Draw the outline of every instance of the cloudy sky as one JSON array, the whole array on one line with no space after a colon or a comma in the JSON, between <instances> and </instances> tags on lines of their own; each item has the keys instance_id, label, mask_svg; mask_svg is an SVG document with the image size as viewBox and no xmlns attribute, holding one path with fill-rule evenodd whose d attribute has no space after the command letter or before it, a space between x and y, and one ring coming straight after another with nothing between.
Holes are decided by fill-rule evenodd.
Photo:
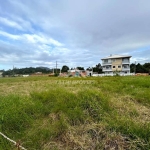
<instances>
[{"instance_id":1,"label":"cloudy sky","mask_svg":"<svg viewBox=\"0 0 150 150\"><path fill-rule=\"evenodd\" d=\"M150 0L80 0L14 0L0 0L0 69L12 69L13 65L18 68L43 66L51 68L55 67L55 62L58 61L58 67L62 67L64 65L71 67L81 66L85 67L93 66L101 62L101 58L108 56L111 54L132 55L131 63L136 61L140 63L150 62Z\"/></svg>"}]
</instances>

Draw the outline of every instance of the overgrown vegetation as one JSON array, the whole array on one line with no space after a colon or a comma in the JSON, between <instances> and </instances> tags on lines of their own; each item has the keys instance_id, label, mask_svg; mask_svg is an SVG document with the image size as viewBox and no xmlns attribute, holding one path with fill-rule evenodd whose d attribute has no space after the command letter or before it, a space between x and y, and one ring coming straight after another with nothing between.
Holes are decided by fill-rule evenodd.
<instances>
[{"instance_id":1,"label":"overgrown vegetation","mask_svg":"<svg viewBox=\"0 0 150 150\"><path fill-rule=\"evenodd\" d=\"M131 72L134 73L132 72L141 73L149 73L150 76L150 63L140 64L141 63L135 64L132 63L130 66Z\"/></svg>"},{"instance_id":2,"label":"overgrown vegetation","mask_svg":"<svg viewBox=\"0 0 150 150\"><path fill-rule=\"evenodd\" d=\"M13 76L18 75L29 74L33 74L39 72L46 73L44 74L48 73L52 73L53 71L53 70L46 67L39 67L33 68L35 67L31 67L27 68L15 68L4 71L5 70L1 70L3 73L4 78L6 76Z\"/></svg>"},{"instance_id":3,"label":"overgrown vegetation","mask_svg":"<svg viewBox=\"0 0 150 150\"><path fill-rule=\"evenodd\" d=\"M15 141L20 140L25 148L33 150L49 150L56 149L60 150L66 149L70 150L75 149L113 149L111 148L126 150L150 150L150 94L149 90L150 86L150 76L142 77L133 76L129 77L124 77L116 76L114 77L105 77L95 78L91 77L85 78L61 78L39 77L17 78L0 78L0 131L2 132ZM0 137L0 149L17 149L11 143L2 137Z\"/></svg>"}]
</instances>

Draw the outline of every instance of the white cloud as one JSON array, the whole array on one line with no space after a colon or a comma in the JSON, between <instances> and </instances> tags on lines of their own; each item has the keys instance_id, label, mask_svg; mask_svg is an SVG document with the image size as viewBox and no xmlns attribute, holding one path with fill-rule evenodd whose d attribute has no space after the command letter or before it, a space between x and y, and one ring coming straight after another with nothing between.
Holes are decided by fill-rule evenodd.
<instances>
[{"instance_id":1,"label":"white cloud","mask_svg":"<svg viewBox=\"0 0 150 150\"><path fill-rule=\"evenodd\" d=\"M149 7L150 3L148 0L142 1L141 0L125 1L115 0L117 1L103 0L97 0L93 1L89 0L82 0L70 1L66 0L56 1L42 0L44 1L29 0L23 1L16 0L14 1L4 1L0 7L0 18L3 25L0 32L1 40L11 44L6 45L2 43L1 47L8 52L13 48L13 53L17 56L21 56L20 60L22 59L32 65L39 64L47 65L59 60L61 66L67 61L71 67L77 66L90 66L95 64L101 62L101 58L111 54L124 54L133 55L132 60L141 62L142 63L150 61L150 53L149 49L150 43L150 34L149 30L150 22L149 18L150 16L150 11ZM15 28L17 31L13 32ZM7 37L4 40L3 37ZM19 61L15 62L19 64ZM22 31L24 32L17 32Z\"/></svg>"},{"instance_id":2,"label":"white cloud","mask_svg":"<svg viewBox=\"0 0 150 150\"><path fill-rule=\"evenodd\" d=\"M8 26L19 29L19 30L23 30L22 26L15 22L11 20L6 19L8 18L0 17L0 23L5 25Z\"/></svg>"},{"instance_id":3,"label":"white cloud","mask_svg":"<svg viewBox=\"0 0 150 150\"><path fill-rule=\"evenodd\" d=\"M22 37L23 39L27 39L28 42L37 43L50 44L48 45L52 44L56 46L62 46L64 45L59 42L49 37L45 36L41 34L37 35L38 34L23 34Z\"/></svg>"},{"instance_id":4,"label":"white cloud","mask_svg":"<svg viewBox=\"0 0 150 150\"><path fill-rule=\"evenodd\" d=\"M19 40L17 41L20 42L18 41L27 42L35 44L47 44L57 46L63 46L63 44L59 42L58 41L51 38L43 34L19 34L21 35L10 34L6 32L2 31L0 31L0 35L1 35L8 38L15 40Z\"/></svg>"},{"instance_id":5,"label":"white cloud","mask_svg":"<svg viewBox=\"0 0 150 150\"><path fill-rule=\"evenodd\" d=\"M20 36L7 33L8 32L0 31L0 35L14 40L18 40L20 37Z\"/></svg>"}]
</instances>

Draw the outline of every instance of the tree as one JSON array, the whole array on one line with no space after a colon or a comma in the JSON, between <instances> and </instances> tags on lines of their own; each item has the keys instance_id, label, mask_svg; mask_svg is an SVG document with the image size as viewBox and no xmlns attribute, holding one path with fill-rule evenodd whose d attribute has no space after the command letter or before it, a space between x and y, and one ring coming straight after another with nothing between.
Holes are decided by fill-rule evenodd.
<instances>
[{"instance_id":1,"label":"tree","mask_svg":"<svg viewBox=\"0 0 150 150\"><path fill-rule=\"evenodd\" d=\"M148 72L150 76L150 63L146 63L143 65L147 72L147 74Z\"/></svg>"},{"instance_id":2,"label":"tree","mask_svg":"<svg viewBox=\"0 0 150 150\"><path fill-rule=\"evenodd\" d=\"M150 71L150 63L146 63L143 65L142 65L139 63L136 65L132 63L130 66L130 72L133 73L133 72L140 73L149 73Z\"/></svg>"},{"instance_id":3,"label":"tree","mask_svg":"<svg viewBox=\"0 0 150 150\"><path fill-rule=\"evenodd\" d=\"M131 73L135 72L135 67L136 67L134 63L130 64L130 71Z\"/></svg>"},{"instance_id":4,"label":"tree","mask_svg":"<svg viewBox=\"0 0 150 150\"><path fill-rule=\"evenodd\" d=\"M146 67L145 69L144 66L139 63L136 65L136 73L147 73Z\"/></svg>"},{"instance_id":5,"label":"tree","mask_svg":"<svg viewBox=\"0 0 150 150\"><path fill-rule=\"evenodd\" d=\"M67 72L69 69L69 67L65 65L62 67L61 73L62 72Z\"/></svg>"},{"instance_id":6,"label":"tree","mask_svg":"<svg viewBox=\"0 0 150 150\"><path fill-rule=\"evenodd\" d=\"M92 71L92 68L89 67L85 70Z\"/></svg>"},{"instance_id":7,"label":"tree","mask_svg":"<svg viewBox=\"0 0 150 150\"><path fill-rule=\"evenodd\" d=\"M99 63L94 67L93 68L93 72L102 73L102 67L100 63Z\"/></svg>"},{"instance_id":8,"label":"tree","mask_svg":"<svg viewBox=\"0 0 150 150\"><path fill-rule=\"evenodd\" d=\"M84 67L77 67L78 70L84 70Z\"/></svg>"},{"instance_id":9,"label":"tree","mask_svg":"<svg viewBox=\"0 0 150 150\"><path fill-rule=\"evenodd\" d=\"M13 76L15 74L32 74L36 72L48 73L53 71L48 68L44 67L39 67L35 68L31 67L29 68L24 68L18 69L20 68L15 68L11 70L11 69L8 70L3 72L3 76L9 75L7 76Z\"/></svg>"}]
</instances>

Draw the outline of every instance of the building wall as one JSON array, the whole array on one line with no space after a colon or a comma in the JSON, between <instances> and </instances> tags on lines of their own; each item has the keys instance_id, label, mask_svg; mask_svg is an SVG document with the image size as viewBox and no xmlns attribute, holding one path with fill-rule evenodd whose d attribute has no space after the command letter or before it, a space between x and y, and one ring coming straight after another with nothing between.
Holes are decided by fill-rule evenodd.
<instances>
[{"instance_id":1,"label":"building wall","mask_svg":"<svg viewBox=\"0 0 150 150\"><path fill-rule=\"evenodd\" d=\"M129 56L126 57L118 57L120 58L116 57L116 58L114 57L110 58L112 57L108 57L108 59L106 58L102 59L102 63L103 71L104 73L110 75L108 74L112 74L112 75L116 73L117 70L121 75L128 74L130 73L130 57L132 56L127 57Z\"/></svg>"},{"instance_id":2,"label":"building wall","mask_svg":"<svg viewBox=\"0 0 150 150\"><path fill-rule=\"evenodd\" d=\"M3 72L0 72L0 77L2 77Z\"/></svg>"},{"instance_id":3,"label":"building wall","mask_svg":"<svg viewBox=\"0 0 150 150\"><path fill-rule=\"evenodd\" d=\"M112 71L121 71L122 69L122 58L118 58L120 59L115 59L115 61L112 61L112 67ZM115 67L114 69L113 67L114 65ZM120 68L117 67L120 66Z\"/></svg>"}]
</instances>

